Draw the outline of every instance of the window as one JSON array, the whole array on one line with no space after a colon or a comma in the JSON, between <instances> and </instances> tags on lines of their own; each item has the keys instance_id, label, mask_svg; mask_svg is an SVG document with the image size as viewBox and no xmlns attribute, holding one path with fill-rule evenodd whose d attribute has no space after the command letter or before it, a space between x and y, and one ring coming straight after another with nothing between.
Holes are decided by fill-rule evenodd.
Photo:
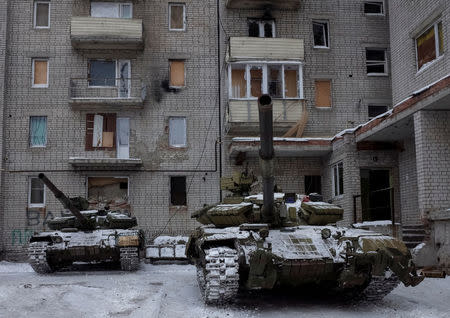
<instances>
[{"instance_id":1,"label":"window","mask_svg":"<svg viewBox=\"0 0 450 318\"><path fill-rule=\"evenodd\" d=\"M33 59L32 62L32 87L37 88L47 88L48 86L49 77L48 66L49 66L48 59Z\"/></svg>"},{"instance_id":2,"label":"window","mask_svg":"<svg viewBox=\"0 0 450 318\"><path fill-rule=\"evenodd\" d=\"M169 3L169 30L174 31L184 31L186 28L186 23L185 4L177 3Z\"/></svg>"},{"instance_id":3,"label":"window","mask_svg":"<svg viewBox=\"0 0 450 318\"><path fill-rule=\"evenodd\" d=\"M115 136L116 132L116 113L112 113L108 114L86 114L86 145L85 150L89 151L96 150L114 150L116 147L116 140Z\"/></svg>"},{"instance_id":4,"label":"window","mask_svg":"<svg viewBox=\"0 0 450 318\"><path fill-rule=\"evenodd\" d=\"M328 22L324 21L313 21L313 25L314 47L317 48L329 48L329 33Z\"/></svg>"},{"instance_id":5,"label":"window","mask_svg":"<svg viewBox=\"0 0 450 318\"><path fill-rule=\"evenodd\" d=\"M263 19L249 19L248 21L249 35L251 37L260 37L271 38L275 37L275 21L270 19L269 20Z\"/></svg>"},{"instance_id":6,"label":"window","mask_svg":"<svg viewBox=\"0 0 450 318\"><path fill-rule=\"evenodd\" d=\"M433 61L444 54L444 42L443 29L442 22L436 22L430 27L426 30L418 37L416 39L417 61L418 69L420 69L424 66Z\"/></svg>"},{"instance_id":7,"label":"window","mask_svg":"<svg viewBox=\"0 0 450 318\"><path fill-rule=\"evenodd\" d=\"M132 3L106 2L91 2L91 16L94 17L120 18L132 18Z\"/></svg>"},{"instance_id":8,"label":"window","mask_svg":"<svg viewBox=\"0 0 450 318\"><path fill-rule=\"evenodd\" d=\"M47 117L45 116L31 116L30 119L29 127L29 131L30 147L45 147L47 142Z\"/></svg>"},{"instance_id":9,"label":"window","mask_svg":"<svg viewBox=\"0 0 450 318\"><path fill-rule=\"evenodd\" d=\"M315 106L318 107L331 107L332 103L331 102L331 80L316 80L315 83Z\"/></svg>"},{"instance_id":10,"label":"window","mask_svg":"<svg viewBox=\"0 0 450 318\"><path fill-rule=\"evenodd\" d=\"M44 207L45 205L45 200L46 198L45 193L45 189L44 184L39 178L35 177L30 177L29 180L28 202L28 206L32 208L33 207Z\"/></svg>"},{"instance_id":11,"label":"window","mask_svg":"<svg viewBox=\"0 0 450 318\"><path fill-rule=\"evenodd\" d=\"M90 60L88 63L88 83L90 87L118 87L118 98L126 98L130 97L131 89L131 64L129 60Z\"/></svg>"},{"instance_id":12,"label":"window","mask_svg":"<svg viewBox=\"0 0 450 318\"><path fill-rule=\"evenodd\" d=\"M367 15L384 15L384 2L382 1L366 1L364 4L364 13Z\"/></svg>"},{"instance_id":13,"label":"window","mask_svg":"<svg viewBox=\"0 0 450 318\"><path fill-rule=\"evenodd\" d=\"M171 205L176 206L185 206L187 205L187 201L186 196L187 198L186 187L186 177L184 176L180 176L176 177L171 177L170 180L170 201Z\"/></svg>"},{"instance_id":14,"label":"window","mask_svg":"<svg viewBox=\"0 0 450 318\"><path fill-rule=\"evenodd\" d=\"M186 139L186 118L184 117L172 117L170 118L169 119L169 145L172 147L186 147L187 143Z\"/></svg>"},{"instance_id":15,"label":"window","mask_svg":"<svg viewBox=\"0 0 450 318\"><path fill-rule=\"evenodd\" d=\"M332 176L333 190L334 196L344 195L343 175L343 164L344 163L340 162L335 164L332 167Z\"/></svg>"},{"instance_id":16,"label":"window","mask_svg":"<svg viewBox=\"0 0 450 318\"><path fill-rule=\"evenodd\" d=\"M368 108L368 115L369 119L371 119L378 116L379 115L384 113L388 110L388 106L384 105L369 105Z\"/></svg>"},{"instance_id":17,"label":"window","mask_svg":"<svg viewBox=\"0 0 450 318\"><path fill-rule=\"evenodd\" d=\"M387 67L386 50L384 49L368 49L367 47L366 52L366 70L368 75L386 75L387 73Z\"/></svg>"},{"instance_id":18,"label":"window","mask_svg":"<svg viewBox=\"0 0 450 318\"><path fill-rule=\"evenodd\" d=\"M50 28L50 2L48 1L35 1L34 4L34 28L39 29L45 29Z\"/></svg>"},{"instance_id":19,"label":"window","mask_svg":"<svg viewBox=\"0 0 450 318\"><path fill-rule=\"evenodd\" d=\"M170 84L169 82L170 87L174 88L178 88L186 86L185 85L185 62L181 60L170 60L169 62L170 74Z\"/></svg>"},{"instance_id":20,"label":"window","mask_svg":"<svg viewBox=\"0 0 450 318\"><path fill-rule=\"evenodd\" d=\"M322 193L321 184L321 176L319 175L305 175L305 180L304 178L305 186L305 192L306 194L315 193L321 194Z\"/></svg>"},{"instance_id":21,"label":"window","mask_svg":"<svg viewBox=\"0 0 450 318\"><path fill-rule=\"evenodd\" d=\"M129 179L126 177L121 177L115 176L111 177L88 177L87 181L89 209L103 209L106 207L113 211L119 211L123 213L130 213L130 207L128 198L129 196Z\"/></svg>"},{"instance_id":22,"label":"window","mask_svg":"<svg viewBox=\"0 0 450 318\"><path fill-rule=\"evenodd\" d=\"M264 94L269 94L272 98L295 99L301 99L303 95L302 78L302 64L260 64L256 65L250 64L237 64L230 64L229 73L229 97L232 99L255 99Z\"/></svg>"}]
</instances>

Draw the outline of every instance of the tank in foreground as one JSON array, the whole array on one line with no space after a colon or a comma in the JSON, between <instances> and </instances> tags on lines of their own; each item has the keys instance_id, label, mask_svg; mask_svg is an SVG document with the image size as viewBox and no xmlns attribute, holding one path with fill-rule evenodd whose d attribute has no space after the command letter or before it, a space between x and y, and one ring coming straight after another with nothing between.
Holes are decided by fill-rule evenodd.
<instances>
[{"instance_id":1,"label":"tank in foreground","mask_svg":"<svg viewBox=\"0 0 450 318\"><path fill-rule=\"evenodd\" d=\"M206 207L191 215L204 225L195 230L190 237L186 252L189 259L196 264L198 284L205 302L211 304L227 303L234 300L239 290L272 289L279 287L313 286L351 298L370 300L381 299L391 291L401 282L406 286L415 286L423 280L423 276L417 276L409 251L403 242L392 237L368 231L331 225L342 219L343 211L340 207L326 203L308 201L305 197L293 194L274 193L272 117L272 105L270 96L263 96L259 99L261 140L260 159L263 183L263 194L246 197L235 195L216 205ZM235 177L222 180L222 188L231 190L240 188L239 179L248 183L248 175L243 175L241 179Z\"/></svg>"},{"instance_id":2,"label":"tank in foreground","mask_svg":"<svg viewBox=\"0 0 450 318\"><path fill-rule=\"evenodd\" d=\"M86 199L80 197L74 198L67 198L42 172L39 177L65 208L71 212L72 216L64 217L56 217L48 222L49 231L38 233L30 238L28 249L29 261L33 269L38 273L50 273L62 268L69 266L74 262L88 262L92 263L107 262L113 262L120 263L121 269L127 271L137 270L140 262L139 253L144 247L145 239L142 231L134 228L137 224L136 218L122 213L106 210L87 210L89 205Z\"/></svg>"}]
</instances>

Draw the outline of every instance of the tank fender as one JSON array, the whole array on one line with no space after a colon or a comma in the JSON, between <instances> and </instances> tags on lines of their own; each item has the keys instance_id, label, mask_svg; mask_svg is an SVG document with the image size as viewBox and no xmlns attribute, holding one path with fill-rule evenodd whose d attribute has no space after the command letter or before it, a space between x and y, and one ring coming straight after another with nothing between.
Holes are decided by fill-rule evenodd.
<instances>
[{"instance_id":1,"label":"tank fender","mask_svg":"<svg viewBox=\"0 0 450 318\"><path fill-rule=\"evenodd\" d=\"M249 289L272 289L277 281L278 273L278 265L281 261L280 259L268 250L259 248L250 254L249 266L250 264L248 279L245 286Z\"/></svg>"}]
</instances>

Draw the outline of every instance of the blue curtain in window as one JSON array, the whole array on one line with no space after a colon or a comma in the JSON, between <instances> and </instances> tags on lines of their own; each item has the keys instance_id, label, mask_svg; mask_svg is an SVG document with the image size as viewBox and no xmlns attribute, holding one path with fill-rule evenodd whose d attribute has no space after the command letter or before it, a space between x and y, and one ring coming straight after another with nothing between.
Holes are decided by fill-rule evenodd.
<instances>
[{"instance_id":1,"label":"blue curtain in window","mask_svg":"<svg viewBox=\"0 0 450 318\"><path fill-rule=\"evenodd\" d=\"M46 141L47 135L46 137L47 125L47 117L43 116L32 116L34 117L30 117L30 142L31 146L44 146L46 145Z\"/></svg>"}]
</instances>

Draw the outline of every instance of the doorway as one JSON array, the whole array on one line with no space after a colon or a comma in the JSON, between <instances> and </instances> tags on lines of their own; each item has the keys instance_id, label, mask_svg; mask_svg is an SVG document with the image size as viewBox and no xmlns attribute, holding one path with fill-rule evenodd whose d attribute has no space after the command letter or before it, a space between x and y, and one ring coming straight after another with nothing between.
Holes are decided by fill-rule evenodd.
<instances>
[{"instance_id":1,"label":"doorway","mask_svg":"<svg viewBox=\"0 0 450 318\"><path fill-rule=\"evenodd\" d=\"M390 170L386 169L361 169L360 173L361 181L361 197L362 217L362 221L391 220L393 198L392 183Z\"/></svg>"}]
</instances>

